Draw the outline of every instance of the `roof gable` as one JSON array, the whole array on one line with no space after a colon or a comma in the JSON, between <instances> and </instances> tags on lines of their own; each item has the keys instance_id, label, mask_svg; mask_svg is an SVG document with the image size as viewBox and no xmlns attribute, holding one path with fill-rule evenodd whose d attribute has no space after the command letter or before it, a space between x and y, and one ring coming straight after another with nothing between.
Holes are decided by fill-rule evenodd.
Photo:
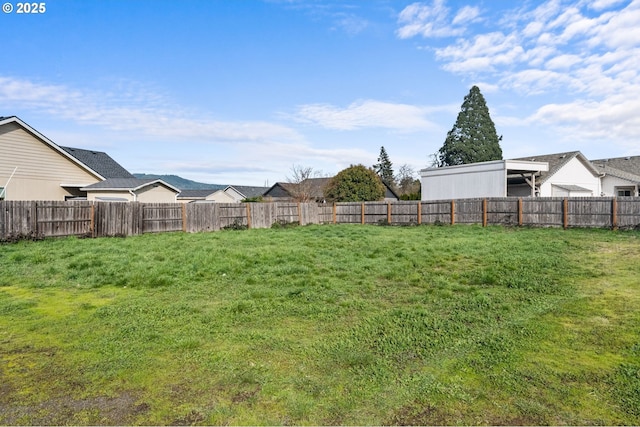
<instances>
[{"instance_id":1,"label":"roof gable","mask_svg":"<svg viewBox=\"0 0 640 427\"><path fill-rule=\"evenodd\" d=\"M547 180L566 165L573 159L578 159L595 177L600 176L601 172L597 170L589 160L579 151L574 151L570 152L566 152L518 158L512 160L520 160L540 162L546 162L549 166L548 171L540 172L540 178L536 180L541 184Z\"/></svg>"},{"instance_id":2,"label":"roof gable","mask_svg":"<svg viewBox=\"0 0 640 427\"><path fill-rule=\"evenodd\" d=\"M158 184L166 187L176 193L180 193L180 190L165 182L159 179L149 179L127 178L111 178L88 186L81 189L83 191L135 191L148 186Z\"/></svg>"},{"instance_id":3,"label":"roof gable","mask_svg":"<svg viewBox=\"0 0 640 427\"><path fill-rule=\"evenodd\" d=\"M4 117L0 118L0 126L2 126L10 123L14 123L19 126L25 131L37 139L56 152L84 170L100 179L105 179L106 177L99 172L66 151L42 134L15 116L11 116L9 117Z\"/></svg>"}]
</instances>

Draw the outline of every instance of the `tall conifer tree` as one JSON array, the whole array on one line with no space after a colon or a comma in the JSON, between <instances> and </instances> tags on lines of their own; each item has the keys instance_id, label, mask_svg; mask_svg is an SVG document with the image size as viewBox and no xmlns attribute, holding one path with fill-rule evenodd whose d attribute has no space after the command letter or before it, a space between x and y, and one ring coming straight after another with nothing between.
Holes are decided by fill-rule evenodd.
<instances>
[{"instance_id":1,"label":"tall conifer tree","mask_svg":"<svg viewBox=\"0 0 640 427\"><path fill-rule=\"evenodd\" d=\"M378 159L378 163L373 166L374 171L378 174L383 182L392 187L393 187L395 183L393 167L388 155L384 147L382 145Z\"/></svg>"},{"instance_id":2,"label":"tall conifer tree","mask_svg":"<svg viewBox=\"0 0 640 427\"><path fill-rule=\"evenodd\" d=\"M502 159L502 151L499 143L503 137L497 135L496 130L484 98L477 86L473 86L468 94L464 99L461 110L453 127L448 133L444 144L437 153L437 166L449 166L480 162Z\"/></svg>"}]
</instances>

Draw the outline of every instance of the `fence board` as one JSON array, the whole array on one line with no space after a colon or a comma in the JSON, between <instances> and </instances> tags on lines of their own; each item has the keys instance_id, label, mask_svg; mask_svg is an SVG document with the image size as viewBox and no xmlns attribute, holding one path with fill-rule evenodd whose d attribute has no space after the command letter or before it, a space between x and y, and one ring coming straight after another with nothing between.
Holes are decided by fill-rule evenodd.
<instances>
[{"instance_id":1,"label":"fence board","mask_svg":"<svg viewBox=\"0 0 640 427\"><path fill-rule=\"evenodd\" d=\"M320 218L320 208L318 204L314 203L304 203L300 205L300 225L318 224L321 223Z\"/></svg>"},{"instance_id":2,"label":"fence board","mask_svg":"<svg viewBox=\"0 0 640 427\"><path fill-rule=\"evenodd\" d=\"M523 198L523 225L528 226L539 226L546 227L563 225L563 198Z\"/></svg>"},{"instance_id":3,"label":"fence board","mask_svg":"<svg viewBox=\"0 0 640 427\"><path fill-rule=\"evenodd\" d=\"M186 231L191 233L196 232L216 231L220 230L218 219L219 212L218 211L218 203L189 203L185 205L187 221Z\"/></svg>"},{"instance_id":4,"label":"fence board","mask_svg":"<svg viewBox=\"0 0 640 427\"><path fill-rule=\"evenodd\" d=\"M617 215L618 225L619 228L640 228L640 198L635 197L621 197L617 199L618 211Z\"/></svg>"},{"instance_id":5,"label":"fence board","mask_svg":"<svg viewBox=\"0 0 640 427\"><path fill-rule=\"evenodd\" d=\"M482 224L483 218L483 210L482 199L465 199L463 200L459 200L455 202L455 224Z\"/></svg>"},{"instance_id":6,"label":"fence board","mask_svg":"<svg viewBox=\"0 0 640 427\"><path fill-rule=\"evenodd\" d=\"M241 203L219 203L218 208L219 216L218 229L222 229L226 227L241 226L248 226L248 222L246 205Z\"/></svg>"},{"instance_id":7,"label":"fence board","mask_svg":"<svg viewBox=\"0 0 640 427\"><path fill-rule=\"evenodd\" d=\"M0 205L3 215L0 216L3 223L0 227L1 232L0 237L3 240L18 238L37 237L36 214L36 206L35 202L27 201L1 201Z\"/></svg>"},{"instance_id":8,"label":"fence board","mask_svg":"<svg viewBox=\"0 0 640 427\"><path fill-rule=\"evenodd\" d=\"M391 224L406 225L411 225L418 224L418 209L419 201L399 201L391 204Z\"/></svg>"},{"instance_id":9,"label":"fence board","mask_svg":"<svg viewBox=\"0 0 640 427\"><path fill-rule=\"evenodd\" d=\"M364 220L365 224L375 224L384 223L387 221L388 211L388 204L385 202L366 202L364 205L365 211Z\"/></svg>"},{"instance_id":10,"label":"fence board","mask_svg":"<svg viewBox=\"0 0 640 427\"><path fill-rule=\"evenodd\" d=\"M324 224L333 223L333 204L323 203L318 205L318 224Z\"/></svg>"},{"instance_id":11,"label":"fence board","mask_svg":"<svg viewBox=\"0 0 640 427\"><path fill-rule=\"evenodd\" d=\"M336 206L336 223L361 223L362 219L362 203L350 203L338 203Z\"/></svg>"},{"instance_id":12,"label":"fence board","mask_svg":"<svg viewBox=\"0 0 640 427\"><path fill-rule=\"evenodd\" d=\"M518 199L510 198L497 198L495 199L487 199L487 223L494 225L502 225L513 226L518 225Z\"/></svg>"},{"instance_id":13,"label":"fence board","mask_svg":"<svg viewBox=\"0 0 640 427\"><path fill-rule=\"evenodd\" d=\"M421 201L421 224L451 224L451 201Z\"/></svg>"},{"instance_id":14,"label":"fence board","mask_svg":"<svg viewBox=\"0 0 640 427\"><path fill-rule=\"evenodd\" d=\"M91 216L92 203L84 201L72 201L63 203L48 201L45 201L36 203L37 233L41 237L76 236L91 236L92 232L91 227L92 223Z\"/></svg>"},{"instance_id":15,"label":"fence board","mask_svg":"<svg viewBox=\"0 0 640 427\"><path fill-rule=\"evenodd\" d=\"M185 230L189 232L214 231L230 226L250 226L254 228L267 228L277 221L303 224L335 223L377 224L390 219L392 224L450 224L453 205L456 224L483 224L485 204L487 224L518 225L518 198L492 198L485 201L481 199L426 201L379 202L326 204L281 202L275 203L211 203L169 204L105 202L0 201L0 240L10 240L23 238L76 235L111 236L128 236L145 233ZM575 198L522 198L522 226L560 227L566 225L570 227L614 227L614 217L618 228L640 228L640 197L609 198Z\"/></svg>"},{"instance_id":16,"label":"fence board","mask_svg":"<svg viewBox=\"0 0 640 427\"><path fill-rule=\"evenodd\" d=\"M299 223L300 221L298 210L298 203L290 202L280 202L276 203L277 211L277 216L276 221L287 224L290 223Z\"/></svg>"},{"instance_id":17,"label":"fence board","mask_svg":"<svg viewBox=\"0 0 640 427\"><path fill-rule=\"evenodd\" d=\"M250 203L249 205L250 207L252 228L268 228L272 226L277 220L277 214L278 208L276 203Z\"/></svg>"},{"instance_id":18,"label":"fence board","mask_svg":"<svg viewBox=\"0 0 640 427\"><path fill-rule=\"evenodd\" d=\"M612 227L612 198L572 198L568 200L568 225L572 227Z\"/></svg>"},{"instance_id":19,"label":"fence board","mask_svg":"<svg viewBox=\"0 0 640 427\"><path fill-rule=\"evenodd\" d=\"M142 218L142 233L160 232L181 231L183 228L182 209L182 205L173 203L145 203L141 206L143 211Z\"/></svg>"}]
</instances>

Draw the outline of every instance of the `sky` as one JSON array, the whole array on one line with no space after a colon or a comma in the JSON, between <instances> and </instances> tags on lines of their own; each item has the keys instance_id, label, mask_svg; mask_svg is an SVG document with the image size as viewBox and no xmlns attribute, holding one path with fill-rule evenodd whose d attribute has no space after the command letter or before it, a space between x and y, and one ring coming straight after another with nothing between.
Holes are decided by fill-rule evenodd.
<instances>
[{"instance_id":1,"label":"sky","mask_svg":"<svg viewBox=\"0 0 640 427\"><path fill-rule=\"evenodd\" d=\"M452 126L472 85L479 86L500 136L504 159L578 150L591 160L640 154L640 0L459 1L455 0L400 1L396 0L132 0L50 0L39 4L38 13L18 13L19 2L1 0L0 116L16 116L59 145L104 151L133 173L173 174L210 184L267 186L292 179L294 168L311 168L315 176L331 176L353 164L375 165L383 145L396 172L405 164L416 172L429 166Z\"/></svg>"}]
</instances>

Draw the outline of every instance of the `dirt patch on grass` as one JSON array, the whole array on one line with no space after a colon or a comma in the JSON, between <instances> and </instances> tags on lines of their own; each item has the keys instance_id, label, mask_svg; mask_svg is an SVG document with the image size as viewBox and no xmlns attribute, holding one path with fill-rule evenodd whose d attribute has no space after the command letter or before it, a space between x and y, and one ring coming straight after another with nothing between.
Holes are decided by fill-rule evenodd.
<instances>
[{"instance_id":1,"label":"dirt patch on grass","mask_svg":"<svg viewBox=\"0 0 640 427\"><path fill-rule=\"evenodd\" d=\"M73 399L69 397L58 397L33 405L25 405L0 403L0 424L9 425L67 425L71 424L82 425L121 425L132 424L136 419L149 411L150 407L147 403L138 403L136 397L128 393L124 393L116 397L101 396L83 399Z\"/></svg>"},{"instance_id":2,"label":"dirt patch on grass","mask_svg":"<svg viewBox=\"0 0 640 427\"><path fill-rule=\"evenodd\" d=\"M436 407L426 404L417 403L405 406L399 409L387 420L382 424L387 425L410 426L417 425L447 425L447 417L438 411Z\"/></svg>"}]
</instances>

